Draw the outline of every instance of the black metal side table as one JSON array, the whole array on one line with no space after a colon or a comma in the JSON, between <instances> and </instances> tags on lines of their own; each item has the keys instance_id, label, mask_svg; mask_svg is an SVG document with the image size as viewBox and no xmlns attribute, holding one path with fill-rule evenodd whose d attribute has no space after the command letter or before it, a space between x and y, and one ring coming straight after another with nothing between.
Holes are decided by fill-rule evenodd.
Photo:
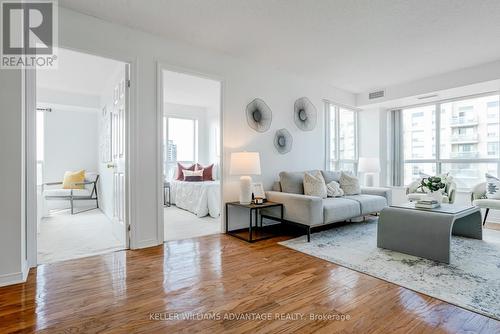
<instances>
[{"instance_id":1,"label":"black metal side table","mask_svg":"<svg viewBox=\"0 0 500 334\"><path fill-rule=\"evenodd\" d=\"M225 220L226 234L233 236L250 243L270 238L277 235L271 232L283 222L284 208L282 203L271 202L269 201L262 204L241 204L238 202L229 202L225 204ZM231 206L245 208L249 210L249 224L248 228L232 230L229 229L229 207ZM280 218L262 214L260 210L265 209L274 208L272 207L280 207ZM275 221L279 221L279 224L275 224L267 226L263 226L263 218L267 218ZM248 229L247 237L243 236Z\"/></svg>"}]
</instances>

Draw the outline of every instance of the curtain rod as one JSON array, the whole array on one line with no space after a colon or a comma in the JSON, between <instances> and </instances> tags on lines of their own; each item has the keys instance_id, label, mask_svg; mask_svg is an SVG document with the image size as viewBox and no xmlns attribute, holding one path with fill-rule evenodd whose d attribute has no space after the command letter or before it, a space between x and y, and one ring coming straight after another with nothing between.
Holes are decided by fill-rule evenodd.
<instances>
[{"instance_id":1,"label":"curtain rod","mask_svg":"<svg viewBox=\"0 0 500 334\"><path fill-rule=\"evenodd\" d=\"M37 106L36 111L43 111L52 112L52 108L42 108L38 107Z\"/></svg>"}]
</instances>

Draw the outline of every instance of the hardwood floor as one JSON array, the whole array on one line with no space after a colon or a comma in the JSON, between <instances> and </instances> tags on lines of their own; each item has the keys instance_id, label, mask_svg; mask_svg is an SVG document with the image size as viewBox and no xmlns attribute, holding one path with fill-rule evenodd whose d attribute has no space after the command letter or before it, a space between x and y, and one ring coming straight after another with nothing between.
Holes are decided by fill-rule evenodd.
<instances>
[{"instance_id":1,"label":"hardwood floor","mask_svg":"<svg viewBox=\"0 0 500 334\"><path fill-rule=\"evenodd\" d=\"M287 333L291 332L348 333L500 333L500 322L392 284L292 250L276 244L282 237L251 244L223 235L214 235L195 239L170 242L162 246L136 251L122 251L104 255L40 266L30 273L27 283L0 288L0 332L83 333L109 332L114 333L196 332L213 333ZM210 319L166 320L181 315L187 315L220 315L222 319ZM309 320L310 315L334 316L341 313L350 320ZM241 315L252 316L259 319L241 319ZM240 319L223 319L232 315L239 315ZM281 314L284 319L274 319ZM273 319L261 319L268 316Z\"/></svg>"}]
</instances>

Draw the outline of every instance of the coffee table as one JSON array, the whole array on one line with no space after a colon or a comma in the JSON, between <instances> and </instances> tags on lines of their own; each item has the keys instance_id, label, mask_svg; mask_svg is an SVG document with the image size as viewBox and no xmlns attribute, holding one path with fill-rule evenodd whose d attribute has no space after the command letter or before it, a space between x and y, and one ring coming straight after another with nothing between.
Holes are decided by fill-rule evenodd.
<instances>
[{"instance_id":1,"label":"coffee table","mask_svg":"<svg viewBox=\"0 0 500 334\"><path fill-rule=\"evenodd\" d=\"M441 204L440 208L428 209L415 208L415 203L405 203L384 208L381 212L378 224L377 247L388 249L445 263L450 263L450 253L451 235L455 235L482 240L482 230L481 215L479 207L449 204Z\"/></svg>"}]
</instances>

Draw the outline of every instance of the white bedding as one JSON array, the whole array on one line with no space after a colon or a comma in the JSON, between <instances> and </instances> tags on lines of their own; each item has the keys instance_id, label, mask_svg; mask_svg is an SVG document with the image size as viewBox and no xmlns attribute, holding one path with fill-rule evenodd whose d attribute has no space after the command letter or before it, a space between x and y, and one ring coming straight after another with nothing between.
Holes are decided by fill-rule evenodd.
<instances>
[{"instance_id":1,"label":"white bedding","mask_svg":"<svg viewBox=\"0 0 500 334\"><path fill-rule=\"evenodd\" d=\"M203 217L209 215L215 218L220 215L220 181L211 181L195 182L177 181L170 181L171 203L176 205L178 207L189 211L195 214L199 217Z\"/></svg>"}]
</instances>

